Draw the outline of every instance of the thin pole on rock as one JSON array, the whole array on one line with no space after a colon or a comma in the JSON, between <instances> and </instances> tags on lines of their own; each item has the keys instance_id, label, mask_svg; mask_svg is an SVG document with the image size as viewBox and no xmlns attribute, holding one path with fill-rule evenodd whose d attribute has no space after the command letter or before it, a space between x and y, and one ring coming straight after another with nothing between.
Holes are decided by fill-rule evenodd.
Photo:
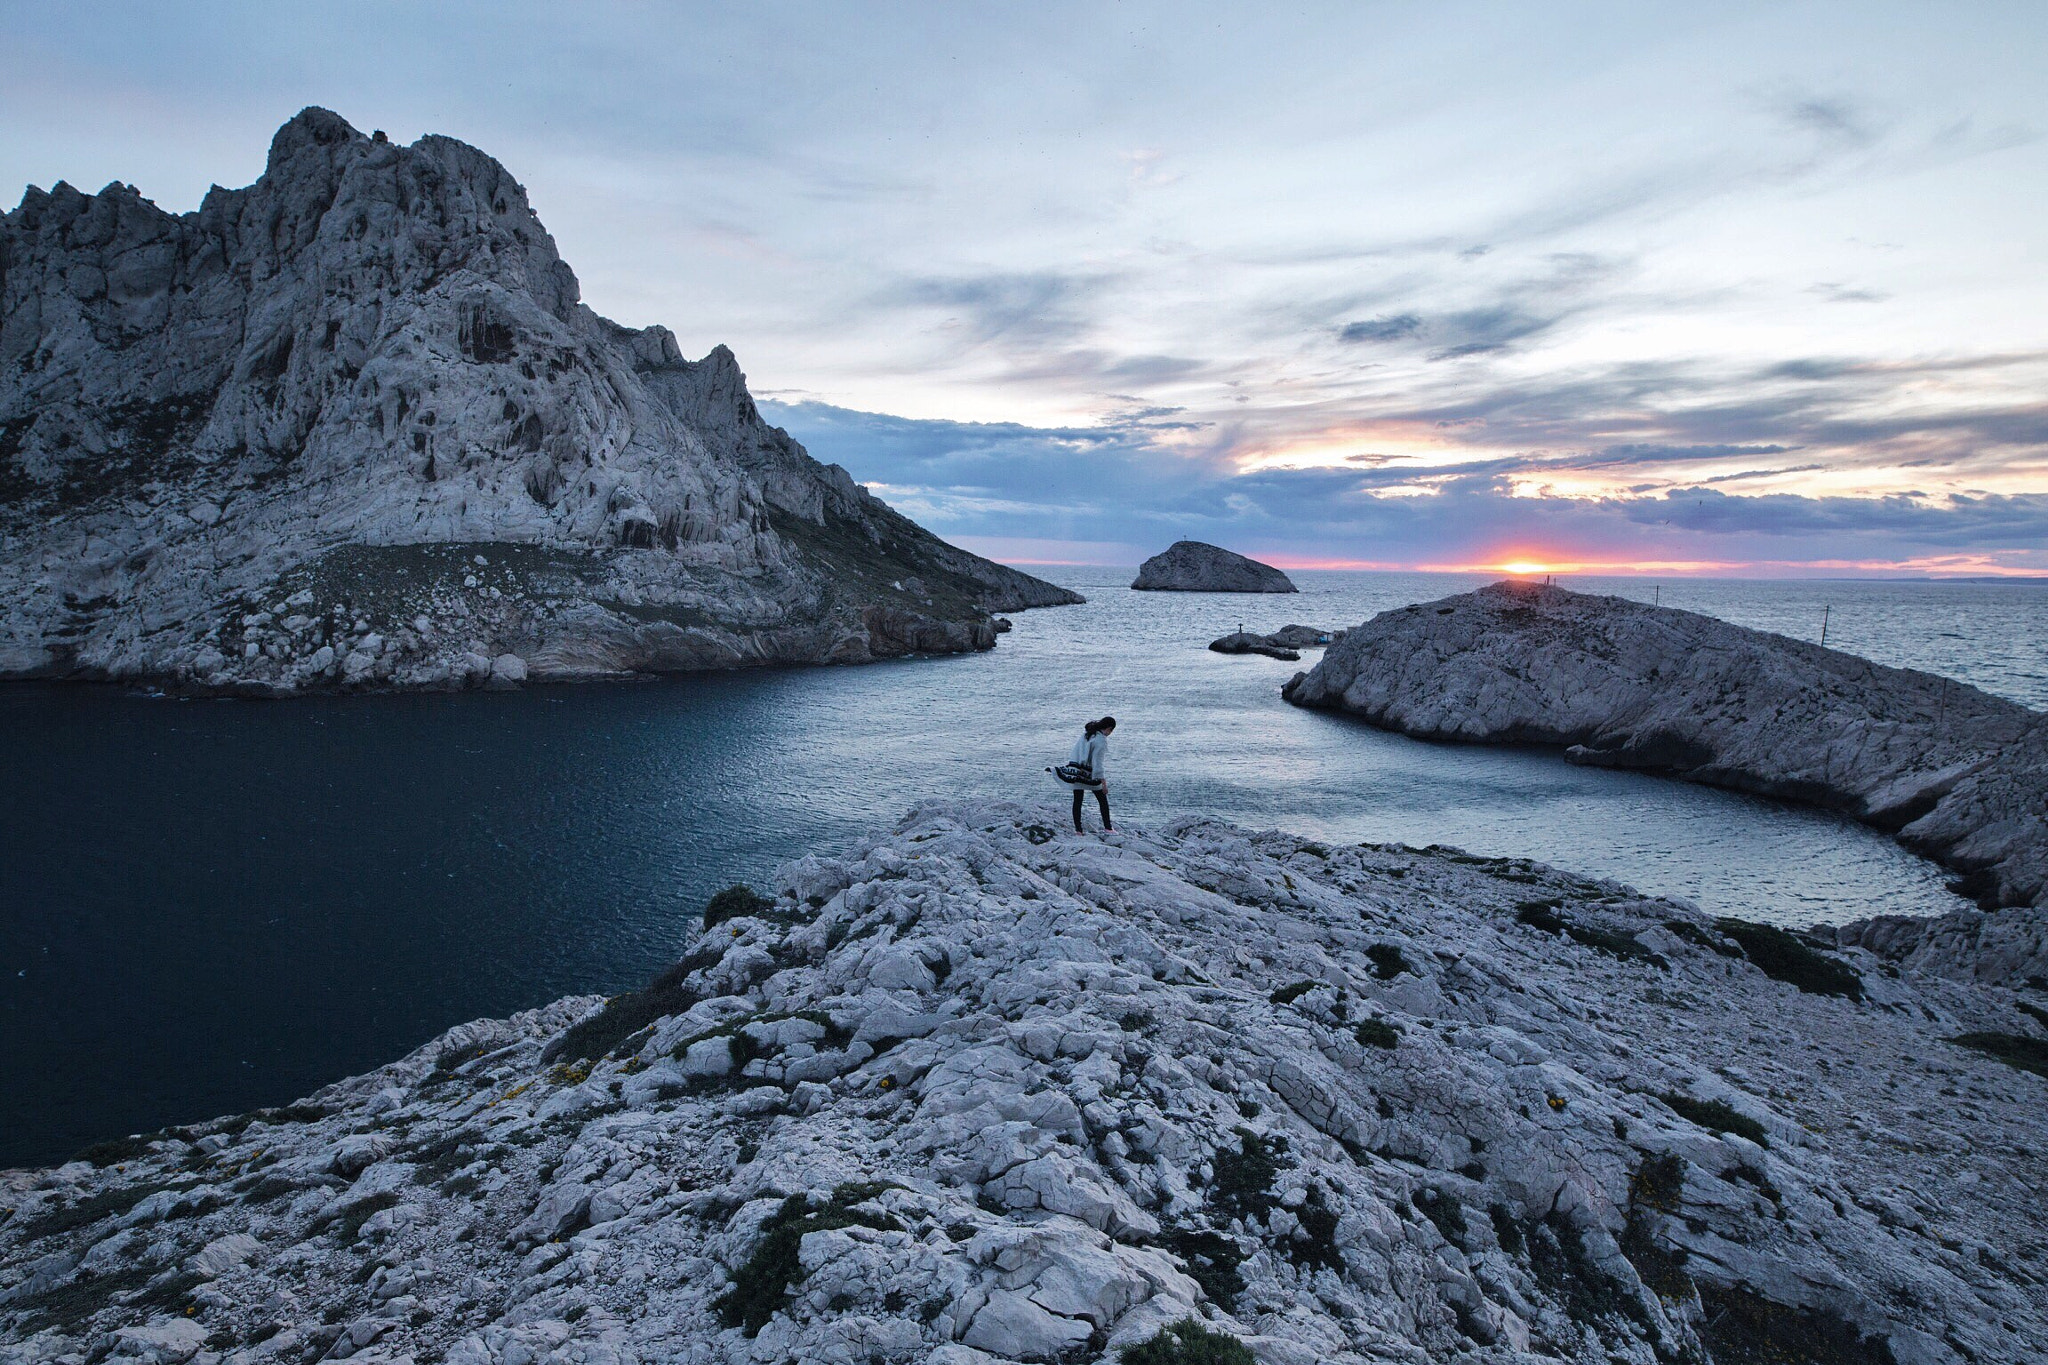
<instances>
[{"instance_id":1,"label":"thin pole on rock","mask_svg":"<svg viewBox=\"0 0 2048 1365\"><path fill-rule=\"evenodd\" d=\"M1829 614L1831 610L1831 604L1824 604L1823 628L1821 634L1820 643L1825 646L1828 630L1828 624Z\"/></svg>"},{"instance_id":2,"label":"thin pole on rock","mask_svg":"<svg viewBox=\"0 0 2048 1365\"><path fill-rule=\"evenodd\" d=\"M1653 605L1657 606L1661 606L1661 585L1653 585Z\"/></svg>"}]
</instances>

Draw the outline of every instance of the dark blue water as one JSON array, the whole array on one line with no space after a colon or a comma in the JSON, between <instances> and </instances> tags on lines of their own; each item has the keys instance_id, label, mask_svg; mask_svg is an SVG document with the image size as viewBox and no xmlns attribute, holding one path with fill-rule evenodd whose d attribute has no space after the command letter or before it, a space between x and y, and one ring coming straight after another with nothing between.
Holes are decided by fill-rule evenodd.
<instances>
[{"instance_id":1,"label":"dark blue water","mask_svg":"<svg viewBox=\"0 0 2048 1365\"><path fill-rule=\"evenodd\" d=\"M1052 574L1091 595L1088 606L1025 613L992 654L845 669L791 670L463 696L330 698L274 703L163 700L111 689L0 687L0 1165L54 1160L100 1137L277 1102L397 1056L454 1022L640 981L670 960L708 894L806 851L842 849L928 795L996 795L1036 801L1057 817L1066 798L1040 770L1064 757L1080 718L1115 713L1111 789L1119 818L1137 823L1189 810L1341 840L1399 840L1537 857L1734 913L1795 925L1882 912L1933 913L1953 907L1939 871L1836 817L1631 774L1571 768L1549 753L1430 746L1280 703L1277 689L1296 665L1209 654L1206 640L1237 625L1353 624L1378 610L1470 586L1450 576L1301 573L1302 595L1279 599L1128 593L1128 570ZM1814 637L1830 601L1829 641L1895 663L1936 666L2037 706L2048 696L2048 590L1994 585L1673 583L1664 601Z\"/></svg>"}]
</instances>

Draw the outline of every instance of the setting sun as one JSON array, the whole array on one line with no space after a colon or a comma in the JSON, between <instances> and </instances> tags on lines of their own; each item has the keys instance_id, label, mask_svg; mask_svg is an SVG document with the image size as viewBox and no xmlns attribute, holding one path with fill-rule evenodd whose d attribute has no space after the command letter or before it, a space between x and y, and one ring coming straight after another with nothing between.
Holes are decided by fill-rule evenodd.
<instances>
[{"instance_id":1,"label":"setting sun","mask_svg":"<svg viewBox=\"0 0 2048 1365\"><path fill-rule=\"evenodd\" d=\"M1545 565L1530 561L1517 560L1501 564L1499 569L1512 576L1532 576L1550 571Z\"/></svg>"}]
</instances>

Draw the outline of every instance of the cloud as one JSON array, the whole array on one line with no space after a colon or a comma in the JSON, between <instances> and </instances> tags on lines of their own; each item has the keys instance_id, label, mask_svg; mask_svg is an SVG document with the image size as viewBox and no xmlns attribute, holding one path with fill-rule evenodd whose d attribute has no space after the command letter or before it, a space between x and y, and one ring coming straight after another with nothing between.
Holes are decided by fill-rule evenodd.
<instances>
[{"instance_id":1,"label":"cloud","mask_svg":"<svg viewBox=\"0 0 2048 1365\"><path fill-rule=\"evenodd\" d=\"M877 301L885 307L943 311L963 324L967 340L978 343L1002 340L1030 345L1067 341L1087 331L1093 322L1089 304L1108 281L1103 278L1044 271L903 280L878 292Z\"/></svg>"},{"instance_id":2,"label":"cloud","mask_svg":"<svg viewBox=\"0 0 2048 1365\"><path fill-rule=\"evenodd\" d=\"M1453 359L1504 351L1514 344L1543 334L1560 323L1567 314L1540 315L1513 305L1502 305L1446 315L1433 330L1439 334L1447 334L1447 343L1430 355L1431 360Z\"/></svg>"},{"instance_id":3,"label":"cloud","mask_svg":"<svg viewBox=\"0 0 2048 1365\"><path fill-rule=\"evenodd\" d=\"M1413 336L1421 330L1422 319L1411 312L1348 323L1340 328L1338 334L1340 340L1348 343L1397 341Z\"/></svg>"},{"instance_id":4,"label":"cloud","mask_svg":"<svg viewBox=\"0 0 2048 1365\"><path fill-rule=\"evenodd\" d=\"M1780 115L1787 124L1799 130L1815 133L1827 139L1855 145L1866 145L1876 140L1879 132L1871 112L1855 100L1845 97L1786 97L1780 104Z\"/></svg>"},{"instance_id":5,"label":"cloud","mask_svg":"<svg viewBox=\"0 0 2048 1365\"><path fill-rule=\"evenodd\" d=\"M1184 535L1299 561L1350 560L1395 565L1484 564L1516 552L1589 557L1599 562L1836 563L1902 564L1962 553L1973 564L2048 571L2048 494L1853 497L1731 493L1709 483L1795 471L1750 468L1669 487L1596 496L1525 496L1515 487L1518 475L1681 466L1784 452L1775 446L1623 444L1577 456L1525 455L1458 465L1423 465L1378 456L1329 467L1238 470L1226 461L1189 457L1142 427L1058 428L911 420L811 403L762 406L822 459L836 460L945 536L987 546L1041 544L1034 557L1069 558L1080 552L1043 550L1056 542L1135 547L1147 554Z\"/></svg>"},{"instance_id":6,"label":"cloud","mask_svg":"<svg viewBox=\"0 0 2048 1365\"><path fill-rule=\"evenodd\" d=\"M1882 302L1887 300L1892 296L1882 291L1852 287L1839 282L1821 282L1814 285L1807 291L1829 302L1840 303L1859 303Z\"/></svg>"}]
</instances>

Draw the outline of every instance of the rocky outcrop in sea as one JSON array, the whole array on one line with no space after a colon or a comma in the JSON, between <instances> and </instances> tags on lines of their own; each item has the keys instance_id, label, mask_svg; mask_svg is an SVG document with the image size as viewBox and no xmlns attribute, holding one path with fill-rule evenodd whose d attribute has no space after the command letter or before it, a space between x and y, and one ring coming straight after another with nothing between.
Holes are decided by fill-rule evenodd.
<instances>
[{"instance_id":1,"label":"rocky outcrop in sea","mask_svg":"<svg viewBox=\"0 0 2048 1365\"><path fill-rule=\"evenodd\" d=\"M729 350L688 362L667 328L622 328L579 303L577 280L510 173L483 152L443 136L402 147L311 108L278 131L262 178L243 190L212 189L197 212L174 216L118 182L91 196L61 183L0 217L0 675L152 680L191 689L276 693L323 687L444 687L780 662L840 662L991 647L990 612L1078 601L1077 595L944 544L763 421Z\"/></svg>"},{"instance_id":2,"label":"rocky outcrop in sea","mask_svg":"<svg viewBox=\"0 0 2048 1365\"><path fill-rule=\"evenodd\" d=\"M1259 593L1293 593L1299 591L1282 570L1213 545L1184 539L1143 562L1131 587L1136 590Z\"/></svg>"},{"instance_id":3,"label":"rocky outcrop in sea","mask_svg":"<svg viewBox=\"0 0 2048 1365\"><path fill-rule=\"evenodd\" d=\"M1241 631L1231 633L1211 641L1208 647L1212 652L1235 655L1257 654L1285 661L1297 661L1302 657L1297 649L1275 642L1271 637Z\"/></svg>"},{"instance_id":4,"label":"rocky outcrop in sea","mask_svg":"<svg viewBox=\"0 0 2048 1365\"><path fill-rule=\"evenodd\" d=\"M2012 990L1813 943L1521 860L1375 845L1339 847L1195 819L1086 839L1062 833L1057 813L975 804L925 807L845 858L805 857L780 871L772 897L722 892L681 962L641 991L460 1026L399 1062L276 1109L105 1143L61 1167L0 1177L0 1361L500 1365L1097 1362L1170 1334L1146 1359L1320 1363L1806 1361L1984 1365L2035 1360L2048 1332L2048 1254L2039 1227L2042 1012Z\"/></svg>"},{"instance_id":5,"label":"rocky outcrop in sea","mask_svg":"<svg viewBox=\"0 0 2048 1365\"><path fill-rule=\"evenodd\" d=\"M1282 692L1295 704L1347 711L1381 727L1428 739L1561 745L1572 762L1639 769L1844 811L1958 872L1960 887L1986 907L2048 905L2048 716L1944 677L1880 665L1852 655L1685 611L1510 580L1467 594L1385 612L1348 634Z\"/></svg>"},{"instance_id":6,"label":"rocky outcrop in sea","mask_svg":"<svg viewBox=\"0 0 2048 1365\"><path fill-rule=\"evenodd\" d=\"M1331 633L1299 624L1290 624L1270 633L1264 634L1240 630L1212 640L1208 647L1211 651L1228 654L1259 654L1286 661L1299 661L1301 649L1327 647L1334 638Z\"/></svg>"}]
</instances>

